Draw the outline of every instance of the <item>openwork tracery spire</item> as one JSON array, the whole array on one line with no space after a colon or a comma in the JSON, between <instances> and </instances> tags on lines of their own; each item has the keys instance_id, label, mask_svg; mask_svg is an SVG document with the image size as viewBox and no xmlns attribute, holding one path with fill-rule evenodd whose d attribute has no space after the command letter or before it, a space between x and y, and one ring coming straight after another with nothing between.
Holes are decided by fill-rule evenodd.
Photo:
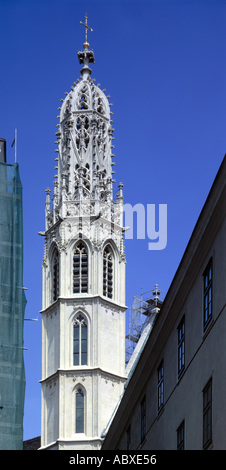
<instances>
[{"instance_id":1,"label":"openwork tracery spire","mask_svg":"<svg viewBox=\"0 0 226 470\"><path fill-rule=\"evenodd\" d=\"M87 13L84 22L80 22L85 28L85 42L82 50L78 52L78 60L83 66L81 70L81 77L73 85L69 93L65 93L66 97L62 102L62 106L58 108L59 112L58 116L59 120L58 127L56 134L57 138L57 162L54 186L53 205L53 211L50 210L49 195L46 208L47 218L47 228L61 218L69 216L96 216L102 213L104 217L111 221L121 223L122 219L122 189L115 204L113 200L114 167L113 138L113 124L111 108L112 104L108 101L110 97L105 95L105 90L101 90L99 84L95 86L95 80L90 77L92 71L88 65L95 62L94 51L89 49L87 38L87 30L93 31L87 24Z\"/></svg>"}]
</instances>

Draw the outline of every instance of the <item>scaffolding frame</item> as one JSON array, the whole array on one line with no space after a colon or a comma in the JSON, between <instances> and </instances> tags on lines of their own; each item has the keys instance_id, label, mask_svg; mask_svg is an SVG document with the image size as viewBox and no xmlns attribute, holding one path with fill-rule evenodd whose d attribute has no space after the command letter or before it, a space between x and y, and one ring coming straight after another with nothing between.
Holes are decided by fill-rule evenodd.
<instances>
[{"instance_id":1,"label":"scaffolding frame","mask_svg":"<svg viewBox=\"0 0 226 470\"><path fill-rule=\"evenodd\" d=\"M22 186L19 174L19 168L17 163L13 164L8 164L4 162L0 162L0 326L1 324L0 333L0 450L23 450L23 423L25 388L25 372L23 352L24 348L23 336L24 316L26 303L26 299L23 286L23 222L22 199Z\"/></svg>"},{"instance_id":2,"label":"scaffolding frame","mask_svg":"<svg viewBox=\"0 0 226 470\"><path fill-rule=\"evenodd\" d=\"M164 296L165 293L159 289L156 283L154 290L151 290L144 293L142 292L142 288L140 294L133 297L133 303L132 307L129 311L129 326L128 333L126 336L126 344L125 359L127 365L145 328L148 323L154 322L163 302L163 299L160 299L160 296Z\"/></svg>"}]
</instances>

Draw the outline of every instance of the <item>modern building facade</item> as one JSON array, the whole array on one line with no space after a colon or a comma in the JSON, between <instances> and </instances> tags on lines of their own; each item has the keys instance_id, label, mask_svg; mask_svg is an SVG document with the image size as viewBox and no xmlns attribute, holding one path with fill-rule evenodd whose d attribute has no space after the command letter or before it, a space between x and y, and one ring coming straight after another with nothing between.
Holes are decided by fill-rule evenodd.
<instances>
[{"instance_id":1,"label":"modern building facade","mask_svg":"<svg viewBox=\"0 0 226 470\"><path fill-rule=\"evenodd\" d=\"M81 77L73 85L59 108L57 130L56 168L57 172L54 184L54 191L51 205L49 187L46 191L46 223L45 232L40 232L45 238L43 266L42 346L42 374L41 449L59 450L76 449L100 449L102 442L101 435L106 426L121 395L126 378L125 371L125 260L123 237L123 203L122 184L119 185L116 201L113 200L113 141L112 113L108 98L91 77L91 70L88 64L94 63L94 54L87 41L87 18L85 19L86 38L82 51L78 52L79 63L82 64Z\"/></svg>"},{"instance_id":2,"label":"modern building facade","mask_svg":"<svg viewBox=\"0 0 226 470\"><path fill-rule=\"evenodd\" d=\"M23 450L23 422L25 387L25 374L23 352L23 336L24 316L26 301L23 286L23 222L22 199L22 186L19 174L19 164L7 164L6 159L6 143L5 139L0 139L0 450Z\"/></svg>"},{"instance_id":3,"label":"modern building facade","mask_svg":"<svg viewBox=\"0 0 226 470\"><path fill-rule=\"evenodd\" d=\"M226 156L223 161L192 234L180 264L152 328L149 332L129 373L117 411L112 418L106 431L102 450L176 450L225 449L226 413L225 391L226 387L226 351L225 347L226 337Z\"/></svg>"}]
</instances>

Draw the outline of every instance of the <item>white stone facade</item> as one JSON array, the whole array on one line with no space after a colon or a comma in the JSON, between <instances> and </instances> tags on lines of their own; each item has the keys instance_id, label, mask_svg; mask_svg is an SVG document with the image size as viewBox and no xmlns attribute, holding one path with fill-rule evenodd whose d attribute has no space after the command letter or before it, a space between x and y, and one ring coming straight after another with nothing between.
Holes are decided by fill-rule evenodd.
<instances>
[{"instance_id":1,"label":"white stone facade","mask_svg":"<svg viewBox=\"0 0 226 470\"><path fill-rule=\"evenodd\" d=\"M85 41L82 52L78 52L79 61L83 64L81 80L77 81L66 96L60 109L57 137L57 174L54 183L54 192L52 206L50 199L50 190L47 188L46 207L46 231L41 233L45 238L43 266L42 349L42 416L41 449L99 449L102 444L101 436L116 406L123 389L125 379L125 261L123 237L124 233L122 217L123 211L122 183L120 184L116 202L113 201L112 154L112 124L110 106L107 98L90 77L91 71L87 65L94 60L94 55Z\"/></svg>"}]
</instances>

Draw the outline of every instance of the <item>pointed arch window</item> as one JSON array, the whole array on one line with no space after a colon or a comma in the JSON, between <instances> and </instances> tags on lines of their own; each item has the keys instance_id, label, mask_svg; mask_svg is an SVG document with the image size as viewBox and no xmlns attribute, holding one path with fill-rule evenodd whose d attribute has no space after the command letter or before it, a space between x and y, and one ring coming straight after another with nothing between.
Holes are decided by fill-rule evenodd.
<instances>
[{"instance_id":1,"label":"pointed arch window","mask_svg":"<svg viewBox=\"0 0 226 470\"><path fill-rule=\"evenodd\" d=\"M76 366L83 365L87 365L88 340L87 335L87 322L83 315L79 314L76 318L73 327L73 365Z\"/></svg>"},{"instance_id":2,"label":"pointed arch window","mask_svg":"<svg viewBox=\"0 0 226 470\"><path fill-rule=\"evenodd\" d=\"M83 390L80 388L76 391L76 399L75 397L76 403L76 407L75 426L75 432L78 433L84 433L84 400L85 402Z\"/></svg>"},{"instance_id":3,"label":"pointed arch window","mask_svg":"<svg viewBox=\"0 0 226 470\"><path fill-rule=\"evenodd\" d=\"M88 291L88 253L86 245L81 241L76 244L76 246L74 251L73 260L73 293L87 293Z\"/></svg>"},{"instance_id":4,"label":"pointed arch window","mask_svg":"<svg viewBox=\"0 0 226 470\"><path fill-rule=\"evenodd\" d=\"M103 257L103 295L107 297L112 298L113 296L113 255L111 247L107 245L104 250Z\"/></svg>"},{"instance_id":5,"label":"pointed arch window","mask_svg":"<svg viewBox=\"0 0 226 470\"><path fill-rule=\"evenodd\" d=\"M52 264L52 294L53 302L56 301L59 296L59 254L57 248L55 248L53 253Z\"/></svg>"}]
</instances>

